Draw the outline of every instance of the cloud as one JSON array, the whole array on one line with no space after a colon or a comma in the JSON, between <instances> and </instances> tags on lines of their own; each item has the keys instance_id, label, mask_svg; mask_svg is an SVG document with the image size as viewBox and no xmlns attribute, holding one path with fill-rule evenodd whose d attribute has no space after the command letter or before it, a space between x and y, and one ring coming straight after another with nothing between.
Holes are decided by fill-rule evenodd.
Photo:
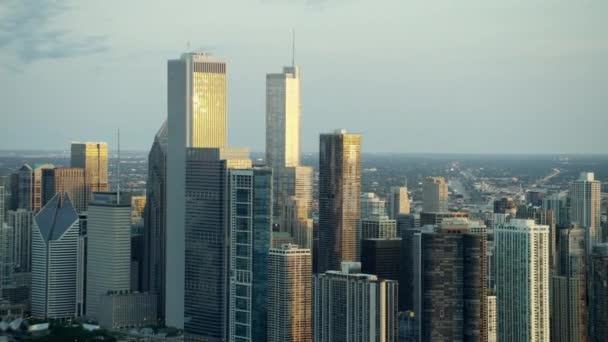
<instances>
[{"instance_id":1,"label":"cloud","mask_svg":"<svg viewBox=\"0 0 608 342\"><path fill-rule=\"evenodd\" d=\"M56 0L4 0L0 8L0 50L10 51L19 62L27 64L41 60L69 58L93 54L107 50L108 46L105 36L81 36L67 29L57 29L53 25L61 16L72 9L66 1Z\"/></svg>"}]
</instances>

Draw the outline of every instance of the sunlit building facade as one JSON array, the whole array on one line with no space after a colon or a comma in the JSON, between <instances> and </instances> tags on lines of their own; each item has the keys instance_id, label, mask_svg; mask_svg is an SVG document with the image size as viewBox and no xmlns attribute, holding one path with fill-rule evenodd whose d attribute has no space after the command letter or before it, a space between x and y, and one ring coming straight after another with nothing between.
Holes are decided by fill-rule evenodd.
<instances>
[{"instance_id":1,"label":"sunlit building facade","mask_svg":"<svg viewBox=\"0 0 608 342\"><path fill-rule=\"evenodd\" d=\"M348 133L344 130L339 130L333 133L321 134L320 139L319 180L319 246L317 266L317 272L321 273L330 270L339 270L342 261L358 261L357 247L358 239L357 228L360 215L361 163L360 155L361 151L361 135Z\"/></svg>"},{"instance_id":2,"label":"sunlit building facade","mask_svg":"<svg viewBox=\"0 0 608 342\"><path fill-rule=\"evenodd\" d=\"M166 271L166 325L180 328L184 328L184 277L185 267L184 256L186 234L185 230L186 186L186 170L187 148L222 148L226 146L227 132L226 126L227 120L226 104L227 100L227 92L226 63L222 60L203 53L185 53L178 59L168 61L167 86L167 186L167 196Z\"/></svg>"},{"instance_id":3,"label":"sunlit building facade","mask_svg":"<svg viewBox=\"0 0 608 342\"><path fill-rule=\"evenodd\" d=\"M268 260L268 295L267 299L268 321L268 330L267 341L274 342L292 341L297 342L309 342L312 338L312 257L310 249L300 248L296 245L286 244L276 248L270 249Z\"/></svg>"},{"instance_id":4,"label":"sunlit building facade","mask_svg":"<svg viewBox=\"0 0 608 342\"><path fill-rule=\"evenodd\" d=\"M438 212L448 212L448 186L446 181L444 177L426 177L423 183L423 212L431 213Z\"/></svg>"},{"instance_id":5,"label":"sunlit building facade","mask_svg":"<svg viewBox=\"0 0 608 342\"><path fill-rule=\"evenodd\" d=\"M87 201L91 200L94 192L104 191L108 191L108 147L106 142L73 142L71 145L71 168L83 168L85 173L86 195Z\"/></svg>"}]
</instances>

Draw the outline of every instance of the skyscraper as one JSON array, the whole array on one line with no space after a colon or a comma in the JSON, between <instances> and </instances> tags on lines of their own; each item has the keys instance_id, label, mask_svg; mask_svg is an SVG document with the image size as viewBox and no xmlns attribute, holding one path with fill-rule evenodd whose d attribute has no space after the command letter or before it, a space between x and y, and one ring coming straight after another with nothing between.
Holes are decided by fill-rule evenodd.
<instances>
[{"instance_id":1,"label":"skyscraper","mask_svg":"<svg viewBox=\"0 0 608 342\"><path fill-rule=\"evenodd\" d=\"M360 258L357 254L357 221L360 216L360 200L361 176L360 158L361 146L361 135L349 133L341 129L333 133L321 134L320 139L319 174L319 246L317 272L321 273L330 270L339 270L342 261L356 261Z\"/></svg>"},{"instance_id":2,"label":"skyscraper","mask_svg":"<svg viewBox=\"0 0 608 342\"><path fill-rule=\"evenodd\" d=\"M361 267L360 263L346 262L342 264L341 271L331 271L313 276L313 342L320 342L395 342L397 338L397 302L398 282L390 280L381 280L375 275L364 274L360 273Z\"/></svg>"},{"instance_id":3,"label":"skyscraper","mask_svg":"<svg viewBox=\"0 0 608 342\"><path fill-rule=\"evenodd\" d=\"M266 79L266 161L268 165L272 167L275 174L280 168L289 167L295 167L300 166L300 135L301 113L300 68L294 65L289 67L284 67L282 73L272 74L267 74Z\"/></svg>"},{"instance_id":4,"label":"skyscraper","mask_svg":"<svg viewBox=\"0 0 608 342\"><path fill-rule=\"evenodd\" d=\"M488 336L487 325L487 286L486 237L485 226L465 219L445 219L437 231L416 233L413 240L414 268L414 310L419 328L419 341L486 341Z\"/></svg>"},{"instance_id":5,"label":"skyscraper","mask_svg":"<svg viewBox=\"0 0 608 342\"><path fill-rule=\"evenodd\" d=\"M19 209L15 210L9 210L7 213L7 224L12 227L15 235L13 237L15 246L14 247L15 258L14 260L16 269L22 272L30 272L32 259L32 219L33 217L32 212L25 209Z\"/></svg>"},{"instance_id":6,"label":"skyscraper","mask_svg":"<svg viewBox=\"0 0 608 342\"><path fill-rule=\"evenodd\" d=\"M254 341L267 341L267 308L266 304L268 284L268 255L271 243L272 223L272 170L268 168L256 168L252 169L237 169L229 170L229 189L227 194L229 218L230 254L230 269L228 273L230 278L229 305L229 341L249 340Z\"/></svg>"},{"instance_id":7,"label":"skyscraper","mask_svg":"<svg viewBox=\"0 0 608 342\"><path fill-rule=\"evenodd\" d=\"M71 168L84 168L86 189L86 197L87 201L91 200L94 192L99 192L108 191L108 150L107 143L103 142L73 142L71 145Z\"/></svg>"},{"instance_id":8,"label":"skyscraper","mask_svg":"<svg viewBox=\"0 0 608 342\"><path fill-rule=\"evenodd\" d=\"M166 250L166 240L167 200L166 196L167 176L167 122L165 121L155 136L153 144L148 156L148 177L146 185L146 206L144 210L144 230L143 234L144 254L144 262L142 275L143 279L142 283L144 291L156 293L158 302L157 307L158 311L157 316L162 320L165 316L165 280L166 270L165 266Z\"/></svg>"},{"instance_id":9,"label":"skyscraper","mask_svg":"<svg viewBox=\"0 0 608 342\"><path fill-rule=\"evenodd\" d=\"M591 257L590 282L590 317L591 321L590 328L590 340L596 342L604 341L608 340L608 243L595 245Z\"/></svg>"},{"instance_id":10,"label":"skyscraper","mask_svg":"<svg viewBox=\"0 0 608 342\"><path fill-rule=\"evenodd\" d=\"M32 211L35 213L39 211L42 205L42 170L53 168L53 165L47 164L38 165L33 168L27 164L24 165L11 175L11 196L13 203L10 209L24 209Z\"/></svg>"},{"instance_id":11,"label":"skyscraper","mask_svg":"<svg viewBox=\"0 0 608 342\"><path fill-rule=\"evenodd\" d=\"M82 168L61 168L44 169L42 172L42 184L43 189L42 194L42 202L44 206L57 192L67 193L72 201L78 213L86 211L88 202L85 180L85 170Z\"/></svg>"},{"instance_id":12,"label":"skyscraper","mask_svg":"<svg viewBox=\"0 0 608 342\"><path fill-rule=\"evenodd\" d=\"M551 210L554 214L555 219L555 223L558 228L567 228L570 223L569 200L567 195L564 191L563 193L557 193L551 194L543 198L543 203L542 208L545 210Z\"/></svg>"},{"instance_id":13,"label":"skyscraper","mask_svg":"<svg viewBox=\"0 0 608 342\"><path fill-rule=\"evenodd\" d=\"M363 219L373 216L386 216L386 202L383 200L376 194L372 192L361 193L360 200L360 217Z\"/></svg>"},{"instance_id":14,"label":"skyscraper","mask_svg":"<svg viewBox=\"0 0 608 342\"><path fill-rule=\"evenodd\" d=\"M2 289L6 286L11 284L13 279L12 278L15 266L14 258L15 240L13 239L14 233L13 227L8 225L4 222L0 222L0 295Z\"/></svg>"},{"instance_id":15,"label":"skyscraper","mask_svg":"<svg viewBox=\"0 0 608 342\"><path fill-rule=\"evenodd\" d=\"M495 295L488 295L487 298L488 307L487 314L488 339L486 340L489 342L497 342L497 304Z\"/></svg>"},{"instance_id":16,"label":"skyscraper","mask_svg":"<svg viewBox=\"0 0 608 342\"><path fill-rule=\"evenodd\" d=\"M370 216L366 218L360 220L360 239L378 238L382 239L387 238L393 238L397 237L396 220L390 219L385 215L381 216Z\"/></svg>"},{"instance_id":17,"label":"skyscraper","mask_svg":"<svg viewBox=\"0 0 608 342\"><path fill-rule=\"evenodd\" d=\"M423 188L423 212L448 212L448 188L447 183L444 177L428 177L424 179Z\"/></svg>"},{"instance_id":18,"label":"skyscraper","mask_svg":"<svg viewBox=\"0 0 608 342\"><path fill-rule=\"evenodd\" d=\"M401 256L402 246L402 242L400 238L387 238L383 239L373 238L361 240L361 264L363 273L377 275L379 278L399 281L400 277L402 254Z\"/></svg>"},{"instance_id":19,"label":"skyscraper","mask_svg":"<svg viewBox=\"0 0 608 342\"><path fill-rule=\"evenodd\" d=\"M587 231L587 252L591 253L593 245L601 242L602 237L601 232L600 219L601 215L600 208L601 195L600 192L601 186L600 182L594 179L594 173L583 172L578 180L571 183L570 190L570 195L571 199L570 208L570 218L573 223L577 223Z\"/></svg>"},{"instance_id":20,"label":"skyscraper","mask_svg":"<svg viewBox=\"0 0 608 342\"><path fill-rule=\"evenodd\" d=\"M299 227L307 227L311 215L312 201L313 177L314 173L312 167L297 166L293 167L273 167L273 188L274 192L273 203L273 207L274 224L278 224L280 231L289 232L295 239L301 232L297 231Z\"/></svg>"},{"instance_id":21,"label":"skyscraper","mask_svg":"<svg viewBox=\"0 0 608 342\"><path fill-rule=\"evenodd\" d=\"M551 332L553 341L587 341L587 289L585 238L585 231L578 227L559 229L556 269L552 276L551 307Z\"/></svg>"},{"instance_id":22,"label":"skyscraper","mask_svg":"<svg viewBox=\"0 0 608 342\"><path fill-rule=\"evenodd\" d=\"M549 282L549 226L538 225L532 220L513 219L498 226L495 231L496 278L498 314L498 341L550 341Z\"/></svg>"},{"instance_id":23,"label":"skyscraper","mask_svg":"<svg viewBox=\"0 0 608 342\"><path fill-rule=\"evenodd\" d=\"M388 196L388 216L392 219L396 220L399 215L404 214L410 214L410 204L407 187L391 187Z\"/></svg>"},{"instance_id":24,"label":"skyscraper","mask_svg":"<svg viewBox=\"0 0 608 342\"><path fill-rule=\"evenodd\" d=\"M32 234L32 292L31 296L32 316L39 318L69 318L74 316L76 300L77 268L77 261L79 226L78 215L67 194L56 194L42 209L34 218L34 222Z\"/></svg>"},{"instance_id":25,"label":"skyscraper","mask_svg":"<svg viewBox=\"0 0 608 342\"><path fill-rule=\"evenodd\" d=\"M87 275L86 312L88 317L99 319L101 296L111 291L129 291L131 287L131 226L130 222L131 212L130 200L119 199L117 192L97 192L93 194L93 198L89 205L87 223Z\"/></svg>"},{"instance_id":26,"label":"skyscraper","mask_svg":"<svg viewBox=\"0 0 608 342\"><path fill-rule=\"evenodd\" d=\"M312 257L310 249L301 249L294 245L287 244L277 248L270 249L268 261L268 295L267 299L268 321L268 333L267 337L269 342L281 342L285 341L302 342L309 342L312 338Z\"/></svg>"},{"instance_id":27,"label":"skyscraper","mask_svg":"<svg viewBox=\"0 0 608 342\"><path fill-rule=\"evenodd\" d=\"M229 269L231 254L230 225L238 216L228 210L232 200L228 194L230 187L229 169L248 169L252 167L247 149L201 148L189 148L188 152L185 179L185 217L184 228L186 236L185 245L185 294L181 300L185 302L184 310L185 320L185 338L192 340L217 341L228 338L230 330L228 324L230 282ZM242 205L237 209L246 211L252 209L250 205ZM167 311L170 304L170 290L168 286L167 290ZM168 262L167 267L167 278L170 278ZM249 211L249 215L253 215L253 211ZM244 238L251 238L250 234ZM246 263L251 260L242 260Z\"/></svg>"},{"instance_id":28,"label":"skyscraper","mask_svg":"<svg viewBox=\"0 0 608 342\"><path fill-rule=\"evenodd\" d=\"M226 84L226 62L203 53L185 53L178 59L168 61L167 126L167 202L166 279L166 325L180 328L184 327L184 254L185 246L186 170L187 148L220 148L226 146Z\"/></svg>"}]
</instances>

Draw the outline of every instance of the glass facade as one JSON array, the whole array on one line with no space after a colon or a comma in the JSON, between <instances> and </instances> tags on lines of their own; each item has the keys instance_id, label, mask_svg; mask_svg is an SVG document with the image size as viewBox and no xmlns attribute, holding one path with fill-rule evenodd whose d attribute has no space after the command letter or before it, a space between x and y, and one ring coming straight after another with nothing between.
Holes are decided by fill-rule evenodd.
<instances>
[{"instance_id":1,"label":"glass facade","mask_svg":"<svg viewBox=\"0 0 608 342\"><path fill-rule=\"evenodd\" d=\"M321 134L320 139L319 182L319 244L317 272L322 272L339 269L342 261L358 261L357 244L357 230L360 211L361 168L360 159L361 136L357 134L350 134L342 132L328 134Z\"/></svg>"}]
</instances>

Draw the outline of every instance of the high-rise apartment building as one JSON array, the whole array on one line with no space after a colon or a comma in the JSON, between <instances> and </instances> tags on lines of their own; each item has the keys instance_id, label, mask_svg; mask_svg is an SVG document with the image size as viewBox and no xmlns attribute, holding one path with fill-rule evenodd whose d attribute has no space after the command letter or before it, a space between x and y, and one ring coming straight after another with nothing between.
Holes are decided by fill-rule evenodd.
<instances>
[{"instance_id":1,"label":"high-rise apartment building","mask_svg":"<svg viewBox=\"0 0 608 342\"><path fill-rule=\"evenodd\" d=\"M360 158L361 148L361 136L342 130L327 134L321 134L320 139L319 174L319 246L317 266L316 271L320 273L330 270L339 270L342 261L356 261L360 258L357 254L357 222L360 217L361 162Z\"/></svg>"},{"instance_id":2,"label":"high-rise apartment building","mask_svg":"<svg viewBox=\"0 0 608 342\"><path fill-rule=\"evenodd\" d=\"M155 136L153 144L148 156L148 177L146 185L146 206L144 210L144 222L143 243L144 257L142 277L142 290L157 294L157 317L163 321L165 314L165 282L166 270L165 266L167 230L167 187L167 122L165 121Z\"/></svg>"},{"instance_id":3,"label":"high-rise apartment building","mask_svg":"<svg viewBox=\"0 0 608 342\"><path fill-rule=\"evenodd\" d=\"M444 177L426 177L423 183L423 212L448 212L448 186L446 181Z\"/></svg>"},{"instance_id":4,"label":"high-rise apartment building","mask_svg":"<svg viewBox=\"0 0 608 342\"><path fill-rule=\"evenodd\" d=\"M386 216L386 202L382 199L376 194L372 192L361 193L360 200L360 217L363 219L373 216Z\"/></svg>"},{"instance_id":5,"label":"high-rise apartment building","mask_svg":"<svg viewBox=\"0 0 608 342\"><path fill-rule=\"evenodd\" d=\"M268 168L254 168L252 169L230 169L228 176L228 225L230 240L230 249L229 274L230 280L229 303L229 341L267 341L267 311L268 271L269 251L271 243L272 223L272 170Z\"/></svg>"},{"instance_id":6,"label":"high-rise apartment building","mask_svg":"<svg viewBox=\"0 0 608 342\"><path fill-rule=\"evenodd\" d=\"M407 187L391 187L388 196L387 195L388 201L388 216L392 219L397 219L399 215L404 214L410 214L410 202Z\"/></svg>"},{"instance_id":7,"label":"high-rise apartment building","mask_svg":"<svg viewBox=\"0 0 608 342\"><path fill-rule=\"evenodd\" d=\"M500 225L495 229L496 291L498 307L498 341L550 341L549 268L549 226L538 225L532 220L512 219Z\"/></svg>"},{"instance_id":8,"label":"high-rise apartment building","mask_svg":"<svg viewBox=\"0 0 608 342\"><path fill-rule=\"evenodd\" d=\"M608 340L608 243L595 245L591 256L590 281L589 297L590 307L590 341L599 342Z\"/></svg>"},{"instance_id":9,"label":"high-rise apartment building","mask_svg":"<svg viewBox=\"0 0 608 342\"><path fill-rule=\"evenodd\" d=\"M251 169L251 162L247 149L201 148L188 148L185 181L185 220L184 224L185 236L185 279L184 298L185 334L186 338L191 340L220 341L228 338L230 330L228 324L230 285L229 267L233 251L229 248L231 243L230 228L231 222L232 214L229 210L232 198L228 195L230 184L229 172L233 169ZM243 205L236 208L245 214L254 215L252 205ZM167 314L168 316L171 295L167 286ZM167 267L167 278L170 278L168 260ZM252 238L250 234L242 239ZM244 264L252 260L243 260ZM247 224L252 222L243 220ZM254 252L249 248L250 254Z\"/></svg>"},{"instance_id":10,"label":"high-rise apartment building","mask_svg":"<svg viewBox=\"0 0 608 342\"><path fill-rule=\"evenodd\" d=\"M274 192L273 196L274 208L273 207L274 224L278 225L278 229L289 233L298 241L297 237L303 233L300 229L306 230L310 224L308 222L311 218L313 179L314 173L312 167L297 166L293 167L273 168L273 186ZM302 247L302 240L298 242ZM312 233L312 227L309 232Z\"/></svg>"},{"instance_id":11,"label":"high-rise apartment building","mask_svg":"<svg viewBox=\"0 0 608 342\"><path fill-rule=\"evenodd\" d=\"M552 275L551 308L551 327L552 341L587 341L587 292L586 261L587 255L585 245L585 231L578 227L559 229L555 270Z\"/></svg>"},{"instance_id":12,"label":"high-rise apartment building","mask_svg":"<svg viewBox=\"0 0 608 342\"><path fill-rule=\"evenodd\" d=\"M570 216L571 222L576 223L585 229L587 233L587 250L590 254L594 245L602 242L600 219L601 215L600 209L601 195L601 183L594 179L594 173L582 172L578 180L573 181L570 187Z\"/></svg>"},{"instance_id":13,"label":"high-rise apartment building","mask_svg":"<svg viewBox=\"0 0 608 342\"><path fill-rule=\"evenodd\" d=\"M79 220L78 215L68 195L59 193L52 198L34 218L32 233L32 281L31 304L32 316L39 318L51 318L60 319L73 317L75 312L77 275L77 261L79 226Z\"/></svg>"},{"instance_id":14,"label":"high-rise apartment building","mask_svg":"<svg viewBox=\"0 0 608 342\"><path fill-rule=\"evenodd\" d=\"M7 195L6 188L2 183L3 179L1 177L0 180L0 223L5 222L6 220L7 201L6 200Z\"/></svg>"},{"instance_id":15,"label":"high-rise apartment building","mask_svg":"<svg viewBox=\"0 0 608 342\"><path fill-rule=\"evenodd\" d=\"M487 327L488 335L487 342L497 342L497 304L495 295L487 295Z\"/></svg>"},{"instance_id":16,"label":"high-rise apartment building","mask_svg":"<svg viewBox=\"0 0 608 342\"><path fill-rule=\"evenodd\" d=\"M563 192L550 194L543 199L543 203L542 208L548 211L552 211L554 215L556 227L561 228L567 228L570 224L570 203L567 193Z\"/></svg>"},{"instance_id":17,"label":"high-rise apartment building","mask_svg":"<svg viewBox=\"0 0 608 342\"><path fill-rule=\"evenodd\" d=\"M300 166L300 156L301 150L300 146L301 106L300 73L300 66L294 66L284 67L282 73L271 74L267 74L266 79L266 161L268 165L272 167L274 172L285 167L293 167Z\"/></svg>"},{"instance_id":18,"label":"high-rise apartment building","mask_svg":"<svg viewBox=\"0 0 608 342\"><path fill-rule=\"evenodd\" d=\"M485 228L482 224L464 219L444 220L436 231L415 233L413 242L414 308L418 325L419 341L486 341L488 336L487 325L487 281L486 234Z\"/></svg>"},{"instance_id":19,"label":"high-rise apartment building","mask_svg":"<svg viewBox=\"0 0 608 342\"><path fill-rule=\"evenodd\" d=\"M397 342L397 299L398 285L396 281L378 279L377 275L361 274L361 265L357 262L343 262L340 271L330 271L313 275L313 342L333 342L337 341L360 342Z\"/></svg>"},{"instance_id":20,"label":"high-rise apartment building","mask_svg":"<svg viewBox=\"0 0 608 342\"><path fill-rule=\"evenodd\" d=\"M268 321L268 328L267 341L274 342L292 341L297 342L308 342L312 340L312 257L310 249L302 249L295 245L287 244L277 248L270 249L268 260L268 294L267 299Z\"/></svg>"},{"instance_id":21,"label":"high-rise apartment building","mask_svg":"<svg viewBox=\"0 0 608 342\"><path fill-rule=\"evenodd\" d=\"M90 201L93 197L93 192L101 192L108 191L108 147L106 142L73 142L71 145L71 168L79 168L84 169L86 190L86 201Z\"/></svg>"},{"instance_id":22,"label":"high-rise apartment building","mask_svg":"<svg viewBox=\"0 0 608 342\"><path fill-rule=\"evenodd\" d=\"M42 194L42 200L43 206L47 202L57 193L67 193L72 201L78 213L86 211L88 202L85 179L85 169L81 168L68 168L58 167L60 168L44 169L42 172L42 185L43 189Z\"/></svg>"},{"instance_id":23,"label":"high-rise apartment building","mask_svg":"<svg viewBox=\"0 0 608 342\"><path fill-rule=\"evenodd\" d=\"M7 213L6 221L9 226L13 228L14 236L13 235L14 243L14 261L16 270L20 272L31 272L32 250L32 223L33 215L31 211L24 209L18 209L16 210L9 210Z\"/></svg>"},{"instance_id":24,"label":"high-rise apartment building","mask_svg":"<svg viewBox=\"0 0 608 342\"><path fill-rule=\"evenodd\" d=\"M15 267L14 257L15 241L13 238L14 234L14 230L13 227L8 225L4 222L0 222L0 295L3 288L11 284L13 280L12 278Z\"/></svg>"},{"instance_id":25,"label":"high-rise apartment building","mask_svg":"<svg viewBox=\"0 0 608 342\"><path fill-rule=\"evenodd\" d=\"M87 317L99 319L100 310L100 297L110 291L129 291L131 287L131 210L130 199L120 198L117 192L95 192L89 204L87 222L87 238L86 311Z\"/></svg>"},{"instance_id":26,"label":"high-rise apartment building","mask_svg":"<svg viewBox=\"0 0 608 342\"><path fill-rule=\"evenodd\" d=\"M222 60L203 53L185 53L178 59L168 61L167 88L167 177L167 188L166 277L166 325L180 328L184 327L184 269L185 246L186 170L187 148L225 148L227 136L226 124L227 120L226 106L227 92L226 63Z\"/></svg>"}]
</instances>

